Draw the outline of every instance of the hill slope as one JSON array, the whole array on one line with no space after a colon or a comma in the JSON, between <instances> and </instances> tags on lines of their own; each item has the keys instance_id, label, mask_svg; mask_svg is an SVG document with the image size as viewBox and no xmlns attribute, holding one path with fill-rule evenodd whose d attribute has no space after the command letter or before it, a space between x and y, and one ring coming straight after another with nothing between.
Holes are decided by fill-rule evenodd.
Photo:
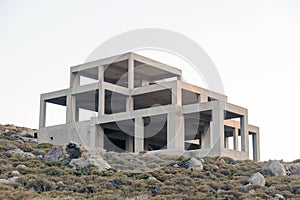
<instances>
[{"instance_id":1,"label":"hill slope","mask_svg":"<svg viewBox=\"0 0 300 200\"><path fill-rule=\"evenodd\" d=\"M266 170L262 170L265 163L250 161L236 161L229 158L207 158L201 159L164 156L123 154L110 152L101 152L100 156L112 167L108 169L103 169L91 164L75 168L71 168L72 159L69 155L60 159L44 159L49 155L49 151L54 152L52 144L37 144L33 137L35 130L9 125L0 125L0 161L1 165L0 172L0 199L100 199L266 199L279 198L300 199L300 181L299 176L275 175ZM262 179L257 181L260 177L248 178L258 171L265 175ZM81 151L79 158L87 152ZM250 181L257 184L249 184Z\"/></svg>"}]
</instances>

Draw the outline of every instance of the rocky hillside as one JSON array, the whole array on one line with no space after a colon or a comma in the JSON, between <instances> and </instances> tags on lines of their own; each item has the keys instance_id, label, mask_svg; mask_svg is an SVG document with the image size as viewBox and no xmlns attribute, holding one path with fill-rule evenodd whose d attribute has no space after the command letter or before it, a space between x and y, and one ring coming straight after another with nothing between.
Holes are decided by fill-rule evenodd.
<instances>
[{"instance_id":1,"label":"rocky hillside","mask_svg":"<svg viewBox=\"0 0 300 200\"><path fill-rule=\"evenodd\" d=\"M149 199L300 199L300 159L288 164L281 161L256 162L250 161L236 161L229 158L186 158L182 157L158 156L146 154L135 155L110 152L104 152L82 146L73 142L60 146L53 146L49 144L36 144L35 130L9 125L0 125L0 199L123 199L134 199L138 200Z\"/></svg>"}]
</instances>

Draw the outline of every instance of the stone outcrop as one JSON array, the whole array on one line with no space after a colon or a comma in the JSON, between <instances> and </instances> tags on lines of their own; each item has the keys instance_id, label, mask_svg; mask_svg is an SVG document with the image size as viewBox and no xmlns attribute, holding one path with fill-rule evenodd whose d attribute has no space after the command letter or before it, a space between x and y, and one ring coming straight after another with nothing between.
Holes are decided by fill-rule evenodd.
<instances>
[{"instance_id":1,"label":"stone outcrop","mask_svg":"<svg viewBox=\"0 0 300 200\"><path fill-rule=\"evenodd\" d=\"M192 171L202 171L203 169L203 165L201 161L195 158L191 158L188 162L187 165L188 163L188 169Z\"/></svg>"},{"instance_id":2,"label":"stone outcrop","mask_svg":"<svg viewBox=\"0 0 300 200\"><path fill-rule=\"evenodd\" d=\"M84 153L80 158L72 159L69 164L69 166L76 168L77 167L81 168L86 167L89 165L93 165L95 166L101 171L108 169L112 168L111 167L99 154L95 153L87 152L89 153Z\"/></svg>"},{"instance_id":3,"label":"stone outcrop","mask_svg":"<svg viewBox=\"0 0 300 200\"><path fill-rule=\"evenodd\" d=\"M290 164L286 164L286 170L288 175L295 176L300 176L300 163L288 163Z\"/></svg>"},{"instance_id":4,"label":"stone outcrop","mask_svg":"<svg viewBox=\"0 0 300 200\"><path fill-rule=\"evenodd\" d=\"M259 172L255 173L251 176L248 178L247 182L251 184L259 185L263 187L265 186L265 179L263 175Z\"/></svg>"},{"instance_id":5,"label":"stone outcrop","mask_svg":"<svg viewBox=\"0 0 300 200\"><path fill-rule=\"evenodd\" d=\"M286 175L286 171L285 166L279 161L275 160L271 160L267 162L266 162L263 167L262 170L262 174L274 176L284 176Z\"/></svg>"}]
</instances>

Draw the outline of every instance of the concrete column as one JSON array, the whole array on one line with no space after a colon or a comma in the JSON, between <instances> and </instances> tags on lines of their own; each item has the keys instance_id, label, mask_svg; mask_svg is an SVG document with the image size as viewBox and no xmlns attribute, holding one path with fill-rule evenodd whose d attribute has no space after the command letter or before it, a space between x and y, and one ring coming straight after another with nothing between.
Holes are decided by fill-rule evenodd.
<instances>
[{"instance_id":1,"label":"concrete column","mask_svg":"<svg viewBox=\"0 0 300 200\"><path fill-rule=\"evenodd\" d=\"M209 124L205 123L202 136L202 146L200 147L205 148L212 148L212 136L213 138L212 132L213 134L212 127L212 122L207 123Z\"/></svg>"},{"instance_id":2,"label":"concrete column","mask_svg":"<svg viewBox=\"0 0 300 200\"><path fill-rule=\"evenodd\" d=\"M135 122L134 137L134 152L139 153L137 152L144 151L144 119L141 117L137 117L139 118L135 118Z\"/></svg>"},{"instance_id":3,"label":"concrete column","mask_svg":"<svg viewBox=\"0 0 300 200\"><path fill-rule=\"evenodd\" d=\"M213 131L213 146L217 151L221 151L224 147L224 110L223 106L221 102L219 102L218 106L214 107L212 111Z\"/></svg>"},{"instance_id":4,"label":"concrete column","mask_svg":"<svg viewBox=\"0 0 300 200\"><path fill-rule=\"evenodd\" d=\"M184 142L185 141L184 134L184 116L182 115L177 115L176 112L169 112L167 115L167 148L170 149L182 151L184 150Z\"/></svg>"},{"instance_id":5,"label":"concrete column","mask_svg":"<svg viewBox=\"0 0 300 200\"><path fill-rule=\"evenodd\" d=\"M238 150L237 151L239 150L238 144L238 140L239 130L236 126L233 130L233 138L234 146L234 150Z\"/></svg>"},{"instance_id":6,"label":"concrete column","mask_svg":"<svg viewBox=\"0 0 300 200\"><path fill-rule=\"evenodd\" d=\"M130 89L134 89L134 61L132 57L130 55L130 58L128 60L128 88ZM126 111L128 112L132 111L134 107L133 102L133 98L130 96L131 97L127 97L126 104Z\"/></svg>"},{"instance_id":7,"label":"concrete column","mask_svg":"<svg viewBox=\"0 0 300 200\"><path fill-rule=\"evenodd\" d=\"M89 140L90 139L89 143L90 147L95 148L95 147L97 148L104 149L104 132L103 128L99 125L92 125L90 128L90 136Z\"/></svg>"},{"instance_id":8,"label":"concrete column","mask_svg":"<svg viewBox=\"0 0 300 200\"><path fill-rule=\"evenodd\" d=\"M80 86L80 77L78 73L76 72L77 73L70 72L70 88L76 87Z\"/></svg>"},{"instance_id":9,"label":"concrete column","mask_svg":"<svg viewBox=\"0 0 300 200\"><path fill-rule=\"evenodd\" d=\"M78 109L76 107L76 97L70 94L67 95L66 110L66 123L71 123L76 121L78 119L76 119L78 115L77 113Z\"/></svg>"},{"instance_id":10,"label":"concrete column","mask_svg":"<svg viewBox=\"0 0 300 200\"><path fill-rule=\"evenodd\" d=\"M135 138L129 135L127 135L126 140L126 151L131 152L133 152L134 143L134 139L132 138Z\"/></svg>"},{"instance_id":11,"label":"concrete column","mask_svg":"<svg viewBox=\"0 0 300 200\"><path fill-rule=\"evenodd\" d=\"M178 84L177 82L175 85L175 86L172 87L171 96L172 94L172 103L173 105L177 105L181 106L182 104L182 89Z\"/></svg>"},{"instance_id":12,"label":"concrete column","mask_svg":"<svg viewBox=\"0 0 300 200\"><path fill-rule=\"evenodd\" d=\"M254 134L252 134L253 140L253 160L258 161L260 161L260 142L259 133L259 129L258 132Z\"/></svg>"},{"instance_id":13,"label":"concrete column","mask_svg":"<svg viewBox=\"0 0 300 200\"><path fill-rule=\"evenodd\" d=\"M133 89L134 87L134 61L132 57L130 55L130 58L128 60L128 87L129 89Z\"/></svg>"},{"instance_id":14,"label":"concrete column","mask_svg":"<svg viewBox=\"0 0 300 200\"><path fill-rule=\"evenodd\" d=\"M39 128L41 128L45 127L46 123L46 102L41 96L40 101L40 109L39 124Z\"/></svg>"},{"instance_id":15,"label":"concrete column","mask_svg":"<svg viewBox=\"0 0 300 200\"><path fill-rule=\"evenodd\" d=\"M229 138L225 136L224 137L224 148L229 148Z\"/></svg>"},{"instance_id":16,"label":"concrete column","mask_svg":"<svg viewBox=\"0 0 300 200\"><path fill-rule=\"evenodd\" d=\"M247 153L248 155L249 153L249 141L248 124L248 118L247 114L245 115L240 118L241 136L241 150Z\"/></svg>"},{"instance_id":17,"label":"concrete column","mask_svg":"<svg viewBox=\"0 0 300 200\"><path fill-rule=\"evenodd\" d=\"M99 90L98 95L98 116L101 116L105 114L105 89L103 84L104 80L104 66L99 66L98 69L98 92Z\"/></svg>"}]
</instances>

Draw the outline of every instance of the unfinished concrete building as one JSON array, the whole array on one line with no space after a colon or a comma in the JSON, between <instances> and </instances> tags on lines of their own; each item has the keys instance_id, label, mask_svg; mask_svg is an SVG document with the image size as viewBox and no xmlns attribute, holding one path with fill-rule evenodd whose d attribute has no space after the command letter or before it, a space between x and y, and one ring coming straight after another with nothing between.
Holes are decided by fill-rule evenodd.
<instances>
[{"instance_id":1,"label":"unfinished concrete building","mask_svg":"<svg viewBox=\"0 0 300 200\"><path fill-rule=\"evenodd\" d=\"M74 141L92 147L100 148L108 151L127 152L136 152L147 151L152 153L189 154L202 157L207 156L227 156L236 159L249 159L260 160L259 128L248 124L248 113L247 109L227 102L226 96L182 81L182 73L179 69L158 62L134 53L125 54L99 60L71 67L70 74L70 87L59 91L41 94L40 103L40 118L38 136L38 143L49 142L55 144L63 144L70 141ZM56 104L66 107L66 123L52 126L46 126L46 104ZM80 120L80 113L83 109L95 113L89 120ZM86 85L81 81L85 78L95 81ZM251 151L254 155L249 155Z\"/></svg>"}]
</instances>

